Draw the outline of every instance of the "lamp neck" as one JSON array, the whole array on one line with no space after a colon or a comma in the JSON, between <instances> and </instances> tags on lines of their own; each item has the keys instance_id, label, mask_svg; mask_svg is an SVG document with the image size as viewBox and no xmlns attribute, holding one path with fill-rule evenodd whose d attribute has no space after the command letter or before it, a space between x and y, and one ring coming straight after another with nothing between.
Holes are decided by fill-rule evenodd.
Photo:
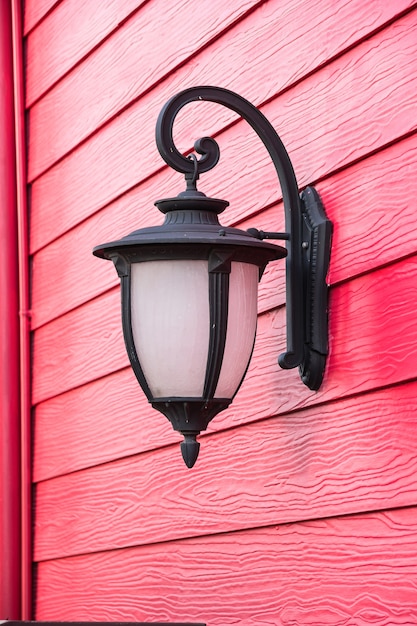
<instances>
[{"instance_id":1,"label":"lamp neck","mask_svg":"<svg viewBox=\"0 0 417 626\"><path fill-rule=\"evenodd\" d=\"M200 192L195 189L188 189L175 197L160 200L154 203L160 211L166 215L164 224L200 224L219 225L218 214L222 213L229 204L227 201L219 199L207 197L204 193Z\"/></svg>"}]
</instances>

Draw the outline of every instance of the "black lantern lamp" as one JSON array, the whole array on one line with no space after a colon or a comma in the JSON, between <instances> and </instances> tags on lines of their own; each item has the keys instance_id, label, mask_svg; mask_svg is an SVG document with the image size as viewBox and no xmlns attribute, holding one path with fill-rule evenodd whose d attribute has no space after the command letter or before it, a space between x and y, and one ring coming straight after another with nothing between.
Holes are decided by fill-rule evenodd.
<instances>
[{"instance_id":1,"label":"black lantern lamp","mask_svg":"<svg viewBox=\"0 0 417 626\"><path fill-rule=\"evenodd\" d=\"M198 87L188 89L171 98L162 109L157 122L156 141L161 156L171 167L185 174L187 189L174 198L159 200L155 204L166 217L163 225L140 229L119 240L95 247L93 253L99 257L112 260L121 279L123 332L127 350L133 370L150 403L169 419L174 429L184 434L181 450L186 466L193 467L200 447L196 437L218 413L228 407L239 388L248 367L254 344L257 316L257 286L268 261L286 257L287 288L286 293L287 330L287 351L279 356L279 365L286 369L299 367L302 381L312 389L317 390L322 382L327 352L327 293L326 276L330 252L331 225L326 217L317 192L310 186L299 196L296 179L288 154L271 124L251 103L233 92L218 87ZM286 221L286 233L266 233L253 229L245 231L220 225L218 216L228 205L227 201L207 197L195 188L198 175L213 168L219 160L219 148L214 139L207 137L195 142L195 150L202 157L180 155L173 142L173 123L178 112L186 104L199 100L217 102L237 112L252 126L265 145L275 165L282 190ZM286 249L262 240L286 239Z\"/></svg>"}]
</instances>

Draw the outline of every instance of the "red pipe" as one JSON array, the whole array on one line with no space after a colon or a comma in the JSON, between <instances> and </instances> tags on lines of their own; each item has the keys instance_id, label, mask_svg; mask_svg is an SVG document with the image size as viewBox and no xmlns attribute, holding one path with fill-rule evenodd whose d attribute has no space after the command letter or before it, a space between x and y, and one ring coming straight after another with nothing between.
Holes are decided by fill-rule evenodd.
<instances>
[{"instance_id":1,"label":"red pipe","mask_svg":"<svg viewBox=\"0 0 417 626\"><path fill-rule=\"evenodd\" d=\"M22 332L19 313L20 307L20 270L23 259L21 250L19 255L19 231L18 208L22 210L23 179L24 171L21 161L24 157L24 147L21 124L21 57L18 66L14 64L19 58L21 48L20 11L15 0L0 1L0 98L0 238L1 251L0 272L0 619L22 619L22 511L27 505L26 498L22 509L22 459L26 463L26 457L22 456L22 435L26 443L26 423L21 424L21 393L25 393L21 383L21 353L20 336ZM22 264L27 267L27 256ZM19 110L19 120L15 115ZM18 85L15 79L18 75Z\"/></svg>"},{"instance_id":2,"label":"red pipe","mask_svg":"<svg viewBox=\"0 0 417 626\"><path fill-rule=\"evenodd\" d=\"M21 620L30 620L32 616L32 487L31 424L31 382L30 359L30 321L31 317L29 309L29 256L27 202L26 143L23 46L23 20L21 0L11 0L12 8L12 28L15 138L16 152L16 198L18 247L19 299L20 379L21 456Z\"/></svg>"},{"instance_id":3,"label":"red pipe","mask_svg":"<svg viewBox=\"0 0 417 626\"><path fill-rule=\"evenodd\" d=\"M1 578L0 593L0 619L20 619L21 590L20 585L21 553L20 453L19 366L19 313L18 265L16 197L15 140L13 81L13 56L11 10L11 3L3 1L0 5L0 91L0 178L2 182L0 186L0 239L2 255L0 266L0 508L0 574Z\"/></svg>"}]
</instances>

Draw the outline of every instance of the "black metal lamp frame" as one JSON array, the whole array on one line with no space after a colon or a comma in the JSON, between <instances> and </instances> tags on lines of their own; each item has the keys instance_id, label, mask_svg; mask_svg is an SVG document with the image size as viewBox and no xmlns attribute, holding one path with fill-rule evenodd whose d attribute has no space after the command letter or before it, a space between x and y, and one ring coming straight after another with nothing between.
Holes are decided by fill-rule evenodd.
<instances>
[{"instance_id":1,"label":"black metal lamp frame","mask_svg":"<svg viewBox=\"0 0 417 626\"><path fill-rule=\"evenodd\" d=\"M232 259L258 266L260 277L269 261L286 257L286 288L287 350L279 356L280 367L287 369L299 367L302 380L310 389L317 390L322 382L328 348L327 333L327 290L326 277L330 255L331 223L326 217L318 193L310 186L300 195L290 159L278 135L265 116L246 100L233 92L218 87L196 87L181 92L169 100L160 113L156 128L156 143L162 157L169 166L186 175L187 189L176 197L157 201L156 205L166 216L164 225L137 230L120 240L98 246L93 251L96 256L113 260L121 280L123 332L130 361L137 378L149 401L170 420L174 428L184 434L181 450L186 464L191 468L197 458L199 447L196 437L216 414L228 407L232 398L214 398L223 359L227 329L229 278ZM209 284L210 332L204 391L201 398L154 397L145 378L134 344L131 316L131 265L138 262L163 259L204 259L208 261ZM200 174L213 168L219 160L220 152L217 142L211 137L200 138L193 146L201 158L183 156L173 143L173 126L176 116L183 106L194 101L209 101L221 104L235 111L250 124L263 142L272 159L281 185L285 215L285 233L267 233L253 229L247 231L221 226L217 217L228 205L227 201L207 197L195 187ZM269 243L262 239L281 239L286 241L286 248Z\"/></svg>"}]
</instances>

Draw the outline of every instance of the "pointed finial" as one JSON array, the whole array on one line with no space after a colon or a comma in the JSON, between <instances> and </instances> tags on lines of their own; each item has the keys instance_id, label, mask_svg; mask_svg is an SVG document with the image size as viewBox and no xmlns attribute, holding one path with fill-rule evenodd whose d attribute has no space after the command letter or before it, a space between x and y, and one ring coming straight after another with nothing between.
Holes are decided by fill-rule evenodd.
<instances>
[{"instance_id":1,"label":"pointed finial","mask_svg":"<svg viewBox=\"0 0 417 626\"><path fill-rule=\"evenodd\" d=\"M184 434L184 441L180 443L181 451L184 461L188 468L192 468L196 461L199 453L200 445L196 438L196 434Z\"/></svg>"}]
</instances>

